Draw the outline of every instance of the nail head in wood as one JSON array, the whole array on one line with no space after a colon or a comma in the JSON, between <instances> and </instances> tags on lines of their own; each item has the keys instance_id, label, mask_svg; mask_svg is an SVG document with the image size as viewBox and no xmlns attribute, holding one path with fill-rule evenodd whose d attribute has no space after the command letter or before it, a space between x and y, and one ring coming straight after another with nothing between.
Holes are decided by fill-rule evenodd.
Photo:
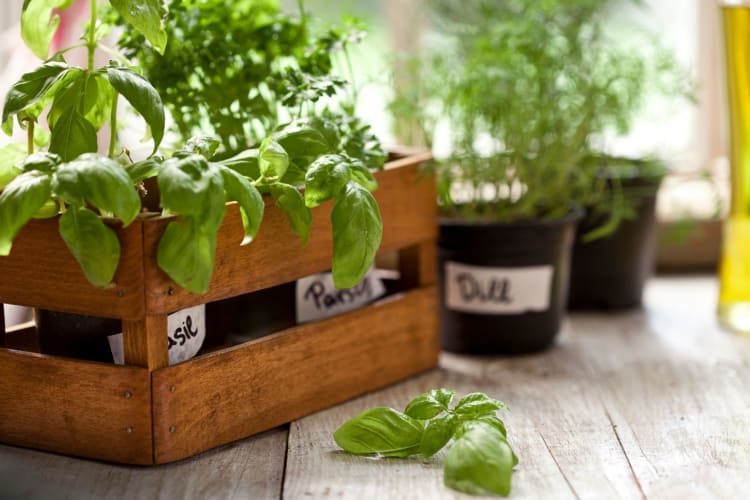
<instances>
[{"instance_id":1,"label":"nail head in wood","mask_svg":"<svg viewBox=\"0 0 750 500\"><path fill-rule=\"evenodd\" d=\"M175 426L171 426L169 429L170 433L174 433L176 432L176 428Z\"/></svg>"},{"instance_id":2,"label":"nail head in wood","mask_svg":"<svg viewBox=\"0 0 750 500\"><path fill-rule=\"evenodd\" d=\"M127 427L126 431L128 434L132 434L134 429L132 428L134 427Z\"/></svg>"},{"instance_id":3,"label":"nail head in wood","mask_svg":"<svg viewBox=\"0 0 750 500\"><path fill-rule=\"evenodd\" d=\"M132 397L132 393L130 391L126 391L124 392L124 396L126 399L130 399Z\"/></svg>"},{"instance_id":4,"label":"nail head in wood","mask_svg":"<svg viewBox=\"0 0 750 500\"><path fill-rule=\"evenodd\" d=\"M172 385L171 385L169 390L173 393L176 392L176 386Z\"/></svg>"}]
</instances>

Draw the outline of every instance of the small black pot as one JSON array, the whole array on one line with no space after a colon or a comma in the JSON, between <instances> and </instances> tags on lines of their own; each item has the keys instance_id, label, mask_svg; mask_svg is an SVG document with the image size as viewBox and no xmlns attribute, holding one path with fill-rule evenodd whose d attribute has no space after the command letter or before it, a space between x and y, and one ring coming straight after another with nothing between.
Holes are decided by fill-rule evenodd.
<instances>
[{"instance_id":1,"label":"small black pot","mask_svg":"<svg viewBox=\"0 0 750 500\"><path fill-rule=\"evenodd\" d=\"M439 250L438 255L440 283L440 334L443 348L448 351L477 354L517 354L541 351L551 346L559 330L567 300L570 258L576 223L582 216L582 211L576 210L559 219L509 223L475 223L451 220L440 220Z\"/></svg>"},{"instance_id":2,"label":"small black pot","mask_svg":"<svg viewBox=\"0 0 750 500\"><path fill-rule=\"evenodd\" d=\"M631 179L626 182L625 188L637 188L643 194L633 201L636 214L636 218L622 221L614 232L610 235L587 242L583 242L583 236L604 223L604 217L598 217L588 213L578 226L571 267L571 281L568 308L573 310L600 309L609 310L633 308L641 306L644 284L653 271L656 245L656 218L655 213L656 195L661 179Z\"/></svg>"},{"instance_id":3,"label":"small black pot","mask_svg":"<svg viewBox=\"0 0 750 500\"><path fill-rule=\"evenodd\" d=\"M38 333L40 351L45 354L68 357L79 359L112 363L113 359L107 336L122 333L121 321L116 319L93 317L41 309L34 309L34 318Z\"/></svg>"}]
</instances>

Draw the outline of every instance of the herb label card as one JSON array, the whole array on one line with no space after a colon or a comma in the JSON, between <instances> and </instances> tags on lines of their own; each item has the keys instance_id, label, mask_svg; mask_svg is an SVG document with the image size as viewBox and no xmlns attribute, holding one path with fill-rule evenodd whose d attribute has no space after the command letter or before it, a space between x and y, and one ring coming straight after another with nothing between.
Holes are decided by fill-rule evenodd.
<instances>
[{"instance_id":1,"label":"herb label card","mask_svg":"<svg viewBox=\"0 0 750 500\"><path fill-rule=\"evenodd\" d=\"M542 266L507 268L483 267L447 261L445 265L445 301L447 308L460 312L483 314L517 314L529 311L543 311L549 308L553 270L553 266Z\"/></svg>"},{"instance_id":2,"label":"herb label card","mask_svg":"<svg viewBox=\"0 0 750 500\"><path fill-rule=\"evenodd\" d=\"M380 271L373 268L366 274L361 282L353 288L340 290L336 289L333 283L332 273L322 273L306 277L296 281L296 319L298 324L323 319L360 308L379 298L385 294L386 290L380 277Z\"/></svg>"},{"instance_id":3,"label":"herb label card","mask_svg":"<svg viewBox=\"0 0 750 500\"><path fill-rule=\"evenodd\" d=\"M205 339L205 305L201 305L179 311L168 316L168 343L169 365L174 365L193 358L201 348ZM124 357L123 338L122 334L117 334L108 337L110 347L115 364L124 365Z\"/></svg>"}]
</instances>

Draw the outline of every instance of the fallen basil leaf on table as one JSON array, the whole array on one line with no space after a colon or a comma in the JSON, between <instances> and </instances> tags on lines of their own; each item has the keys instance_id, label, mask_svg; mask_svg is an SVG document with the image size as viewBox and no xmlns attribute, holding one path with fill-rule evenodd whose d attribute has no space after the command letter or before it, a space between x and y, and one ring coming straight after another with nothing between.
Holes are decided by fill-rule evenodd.
<instances>
[{"instance_id":1,"label":"fallen basil leaf on table","mask_svg":"<svg viewBox=\"0 0 750 500\"><path fill-rule=\"evenodd\" d=\"M445 389L436 389L422 394L411 401L403 413L395 409L380 407L365 411L346 422L334 433L334 440L343 450L353 454L403 458L419 454L428 459L453 441L445 456L444 482L449 488L466 493L482 495L492 494L507 496L510 492L513 467L518 464L518 459L507 440L507 432L504 422L495 414L499 410L509 410L506 404L481 393L473 393L462 397L454 407L449 407L456 392Z\"/></svg>"}]
</instances>

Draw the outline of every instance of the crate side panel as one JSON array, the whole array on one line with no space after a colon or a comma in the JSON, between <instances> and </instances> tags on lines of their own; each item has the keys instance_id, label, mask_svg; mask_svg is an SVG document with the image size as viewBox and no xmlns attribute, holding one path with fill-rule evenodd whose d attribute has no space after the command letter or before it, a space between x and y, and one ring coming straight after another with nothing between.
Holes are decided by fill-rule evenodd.
<instances>
[{"instance_id":1,"label":"crate side panel","mask_svg":"<svg viewBox=\"0 0 750 500\"><path fill-rule=\"evenodd\" d=\"M0 442L77 456L129 464L152 464L153 460L150 379L148 370L64 359L4 349L0 349Z\"/></svg>"},{"instance_id":2,"label":"crate side panel","mask_svg":"<svg viewBox=\"0 0 750 500\"><path fill-rule=\"evenodd\" d=\"M157 463L171 462L288 422L436 366L439 352L437 333L436 292L434 286L410 292L400 298L318 323L298 327L252 343L233 348L186 363L153 372L155 458Z\"/></svg>"},{"instance_id":3,"label":"crate side panel","mask_svg":"<svg viewBox=\"0 0 750 500\"><path fill-rule=\"evenodd\" d=\"M137 220L126 228L117 229L121 247L121 260L114 280L115 286L102 289L91 285L86 279L80 267L59 235L57 218L42 220L33 220L18 233L9 256L0 258L0 302L113 318L137 318L145 314L143 287L143 263L142 258L143 234L142 220Z\"/></svg>"},{"instance_id":4,"label":"crate side panel","mask_svg":"<svg viewBox=\"0 0 750 500\"><path fill-rule=\"evenodd\" d=\"M214 273L211 286L205 295L192 294L178 287L160 270L155 266L158 240L168 221L163 219L151 221L145 225L145 248L148 314L166 314L195 305L247 293L294 280L304 276L330 269L332 253L332 235L329 222L332 203L327 203L313 210L313 223L310 239L306 247L302 248L299 240L289 227L284 214L274 205L272 200L267 200L265 216L257 237L251 244L241 247L242 227L240 213L236 204L231 204L219 232ZM402 167L377 173L379 188L374 194L379 203L383 219L384 231L380 253L402 248L436 237L437 229L437 213L433 179L419 173L419 162L407 161Z\"/></svg>"}]
</instances>

